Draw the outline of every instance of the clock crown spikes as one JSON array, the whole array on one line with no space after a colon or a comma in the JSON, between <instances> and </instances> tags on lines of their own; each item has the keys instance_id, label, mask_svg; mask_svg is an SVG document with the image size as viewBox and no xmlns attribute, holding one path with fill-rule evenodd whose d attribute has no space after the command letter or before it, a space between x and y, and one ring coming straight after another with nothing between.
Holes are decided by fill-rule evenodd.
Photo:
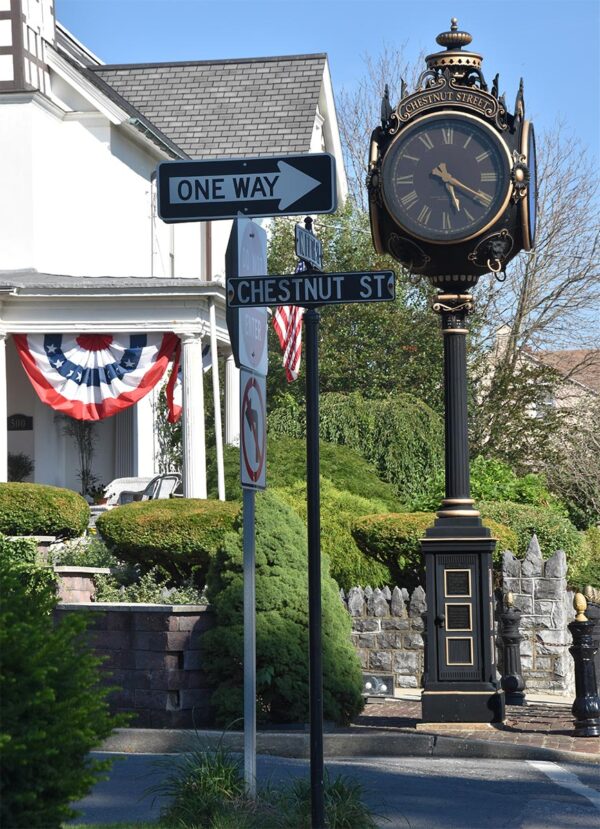
<instances>
[{"instance_id":1,"label":"clock crown spikes","mask_svg":"<svg viewBox=\"0 0 600 829\"><path fill-rule=\"evenodd\" d=\"M471 43L472 37L469 33L458 30L458 22L456 18L452 18L450 31L442 32L436 38L436 43L446 47L445 51L436 53L426 56L426 62L429 70L449 68L453 74L463 74L472 69L481 69L482 57L479 53L462 51L462 47Z\"/></svg>"}]
</instances>

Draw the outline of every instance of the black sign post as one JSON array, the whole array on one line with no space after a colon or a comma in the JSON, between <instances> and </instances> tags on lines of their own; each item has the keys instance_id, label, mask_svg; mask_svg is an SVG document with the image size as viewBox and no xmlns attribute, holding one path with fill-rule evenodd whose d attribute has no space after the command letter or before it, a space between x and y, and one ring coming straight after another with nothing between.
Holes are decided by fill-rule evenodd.
<instances>
[{"instance_id":1,"label":"black sign post","mask_svg":"<svg viewBox=\"0 0 600 829\"><path fill-rule=\"evenodd\" d=\"M393 271L330 273L309 270L292 275L227 278L227 303L229 308L295 305L307 308L304 314L306 375L307 472L308 587L309 591L309 691L310 725L311 825L314 829L325 829L323 735L322 629L320 514L319 386L318 344L320 315L318 307L329 304L392 301L395 297L395 275ZM306 218L306 233L311 233L312 219ZM306 249L312 251L318 248L308 244Z\"/></svg>"}]
</instances>

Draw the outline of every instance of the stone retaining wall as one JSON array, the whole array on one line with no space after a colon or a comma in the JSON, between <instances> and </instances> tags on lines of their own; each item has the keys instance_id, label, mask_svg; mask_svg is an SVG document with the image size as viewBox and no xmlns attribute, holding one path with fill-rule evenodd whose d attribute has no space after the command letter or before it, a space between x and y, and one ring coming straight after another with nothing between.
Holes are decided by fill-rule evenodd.
<instances>
[{"instance_id":1,"label":"stone retaining wall","mask_svg":"<svg viewBox=\"0 0 600 829\"><path fill-rule=\"evenodd\" d=\"M128 725L135 727L191 728L208 724L210 691L203 672L199 644L200 635L213 625L213 613L207 606L185 606L106 603L88 603L68 604L62 603L54 610L57 618L66 613L95 613L88 633L90 643L96 654L104 658L101 672L103 684L120 687L109 696L112 713L125 712L132 715Z\"/></svg>"},{"instance_id":2,"label":"stone retaining wall","mask_svg":"<svg viewBox=\"0 0 600 829\"><path fill-rule=\"evenodd\" d=\"M395 689L420 687L424 668L424 646L423 633L425 626L423 615L426 610L425 592L422 587L417 587L410 598L407 591L396 586L391 592L388 586L382 590L356 587L351 589L347 595L341 594L352 620L352 639L364 671L376 674L393 674Z\"/></svg>"}]
</instances>

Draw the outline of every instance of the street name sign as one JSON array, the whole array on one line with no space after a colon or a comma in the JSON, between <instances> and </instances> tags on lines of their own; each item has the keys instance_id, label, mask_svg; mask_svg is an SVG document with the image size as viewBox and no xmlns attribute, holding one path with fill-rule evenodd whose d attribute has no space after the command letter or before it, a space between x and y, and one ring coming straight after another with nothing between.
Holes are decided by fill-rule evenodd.
<instances>
[{"instance_id":1,"label":"street name sign","mask_svg":"<svg viewBox=\"0 0 600 829\"><path fill-rule=\"evenodd\" d=\"M240 372L240 389L241 411L240 436L241 471L241 484L243 488L260 489L266 489L266 378L242 368Z\"/></svg>"},{"instance_id":2,"label":"street name sign","mask_svg":"<svg viewBox=\"0 0 600 829\"><path fill-rule=\"evenodd\" d=\"M308 263L318 270L322 270L322 244L320 240L314 236L314 234L306 229L300 224L295 224L295 252L297 257Z\"/></svg>"},{"instance_id":3,"label":"street name sign","mask_svg":"<svg viewBox=\"0 0 600 829\"><path fill-rule=\"evenodd\" d=\"M235 218L239 216L260 217L334 212L337 206L335 175L335 159L327 153L274 157L242 158L162 162L157 169L158 215L166 223L215 220Z\"/></svg>"},{"instance_id":4,"label":"street name sign","mask_svg":"<svg viewBox=\"0 0 600 829\"><path fill-rule=\"evenodd\" d=\"M308 274L304 273L283 275L237 278L228 278L227 283L227 303L230 308L259 307L285 305L315 306L346 303L392 301L395 297L395 275L393 271L379 271L375 272L353 272Z\"/></svg>"}]
</instances>

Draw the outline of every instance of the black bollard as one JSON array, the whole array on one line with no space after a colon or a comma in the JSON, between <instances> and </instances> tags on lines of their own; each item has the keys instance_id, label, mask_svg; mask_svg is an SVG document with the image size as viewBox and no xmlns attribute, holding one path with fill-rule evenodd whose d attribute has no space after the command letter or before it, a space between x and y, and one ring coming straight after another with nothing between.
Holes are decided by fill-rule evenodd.
<instances>
[{"instance_id":1,"label":"black bollard","mask_svg":"<svg viewBox=\"0 0 600 829\"><path fill-rule=\"evenodd\" d=\"M600 686L600 591L588 585L583 591L587 602L587 608L585 614L589 621L595 622L592 631L592 638L598 645L594 660L596 676L597 681Z\"/></svg>"},{"instance_id":2,"label":"black bollard","mask_svg":"<svg viewBox=\"0 0 600 829\"><path fill-rule=\"evenodd\" d=\"M576 621L571 622L568 626L573 638L573 644L569 650L574 659L576 693L576 697L572 707L575 727L574 735L580 737L600 737L600 700L595 672L594 657L598 647L598 642L594 640L592 634L595 622L587 620L584 612L587 606L586 598L578 592L574 600L574 606L577 611Z\"/></svg>"},{"instance_id":3,"label":"black bollard","mask_svg":"<svg viewBox=\"0 0 600 829\"><path fill-rule=\"evenodd\" d=\"M522 673L520 647L523 637L520 632L521 611L514 607L514 596L509 592L506 596L499 617L499 633L503 650L503 672L501 678L501 686L505 693L505 700L507 705L525 705L525 684Z\"/></svg>"}]
</instances>

